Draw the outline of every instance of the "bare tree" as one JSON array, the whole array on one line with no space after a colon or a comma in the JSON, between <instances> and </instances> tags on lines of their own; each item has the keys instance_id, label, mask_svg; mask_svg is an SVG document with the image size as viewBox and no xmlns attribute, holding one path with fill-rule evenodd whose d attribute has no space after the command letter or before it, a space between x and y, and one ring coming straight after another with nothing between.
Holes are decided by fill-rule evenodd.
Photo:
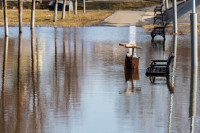
<instances>
[{"instance_id":1,"label":"bare tree","mask_svg":"<svg viewBox=\"0 0 200 133\"><path fill-rule=\"evenodd\" d=\"M77 0L75 0L75 12L73 13L77 14Z\"/></svg>"},{"instance_id":2,"label":"bare tree","mask_svg":"<svg viewBox=\"0 0 200 133\"><path fill-rule=\"evenodd\" d=\"M54 15L53 22L56 22L57 20L57 16L58 4L58 0L55 0Z\"/></svg>"},{"instance_id":3,"label":"bare tree","mask_svg":"<svg viewBox=\"0 0 200 133\"><path fill-rule=\"evenodd\" d=\"M83 13L87 12L86 11L85 4L85 0L83 0Z\"/></svg>"},{"instance_id":4,"label":"bare tree","mask_svg":"<svg viewBox=\"0 0 200 133\"><path fill-rule=\"evenodd\" d=\"M22 12L23 4L23 0L18 0L18 7L19 21L19 33L22 33Z\"/></svg>"},{"instance_id":5,"label":"bare tree","mask_svg":"<svg viewBox=\"0 0 200 133\"><path fill-rule=\"evenodd\" d=\"M35 0L32 0L32 4L31 15L31 29L33 29L35 24Z\"/></svg>"},{"instance_id":6,"label":"bare tree","mask_svg":"<svg viewBox=\"0 0 200 133\"><path fill-rule=\"evenodd\" d=\"M70 11L71 11L70 4L70 0L69 1L69 11L68 12L69 14L68 14L70 18Z\"/></svg>"},{"instance_id":7,"label":"bare tree","mask_svg":"<svg viewBox=\"0 0 200 133\"><path fill-rule=\"evenodd\" d=\"M5 36L8 36L8 24L7 11L7 0L3 0L4 14L4 26L5 32Z\"/></svg>"},{"instance_id":8,"label":"bare tree","mask_svg":"<svg viewBox=\"0 0 200 133\"><path fill-rule=\"evenodd\" d=\"M65 17L65 10L66 4L66 0L63 0L63 4L62 15L62 19L66 18Z\"/></svg>"}]
</instances>

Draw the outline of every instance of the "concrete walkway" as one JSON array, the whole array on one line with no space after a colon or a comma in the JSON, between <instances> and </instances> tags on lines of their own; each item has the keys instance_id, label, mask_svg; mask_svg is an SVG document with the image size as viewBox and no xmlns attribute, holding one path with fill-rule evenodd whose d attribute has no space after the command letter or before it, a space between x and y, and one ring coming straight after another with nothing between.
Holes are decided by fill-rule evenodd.
<instances>
[{"instance_id":1,"label":"concrete walkway","mask_svg":"<svg viewBox=\"0 0 200 133\"><path fill-rule=\"evenodd\" d=\"M148 11L142 10L144 11L115 11L112 15L107 18L102 22L99 24L97 25L106 26L124 26L139 25L139 26L145 23L145 24L149 23L149 24L153 22L153 13L151 10L150 12Z\"/></svg>"},{"instance_id":2,"label":"concrete walkway","mask_svg":"<svg viewBox=\"0 0 200 133\"><path fill-rule=\"evenodd\" d=\"M155 6L151 7L149 7L132 11L126 11L122 10L116 11L102 22L96 25L107 26L131 26L133 25L140 26L148 24L153 24L154 10ZM186 2L180 1L176 4L178 4L178 22L181 23L188 23L189 25L190 21L189 15L191 12L191 1L193 0L189 0ZM169 11L170 22L172 22L173 16L173 11L171 8ZM198 8L200 4L200 0L199 0L196 2L197 8L197 13L200 13L200 8ZM172 4L169 4L169 8L172 7ZM199 20L197 21L200 21L200 17L198 17Z\"/></svg>"}]
</instances>

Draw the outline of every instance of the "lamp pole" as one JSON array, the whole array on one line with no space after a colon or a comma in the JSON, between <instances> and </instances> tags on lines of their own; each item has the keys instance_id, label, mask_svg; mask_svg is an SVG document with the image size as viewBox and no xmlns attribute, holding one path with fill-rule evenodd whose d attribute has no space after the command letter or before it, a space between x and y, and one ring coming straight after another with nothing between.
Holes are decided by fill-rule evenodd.
<instances>
[{"instance_id":1,"label":"lamp pole","mask_svg":"<svg viewBox=\"0 0 200 133\"><path fill-rule=\"evenodd\" d=\"M178 31L177 28L178 30L177 21L177 4L176 0L173 0L173 29L175 34L179 33L178 32Z\"/></svg>"},{"instance_id":2,"label":"lamp pole","mask_svg":"<svg viewBox=\"0 0 200 133\"><path fill-rule=\"evenodd\" d=\"M197 15L195 7L196 6L195 2L196 4L195 0L193 0L192 7L192 13L190 15L191 31L191 64L192 68L194 66L198 66L198 38L197 34L198 36L197 31Z\"/></svg>"}]
</instances>

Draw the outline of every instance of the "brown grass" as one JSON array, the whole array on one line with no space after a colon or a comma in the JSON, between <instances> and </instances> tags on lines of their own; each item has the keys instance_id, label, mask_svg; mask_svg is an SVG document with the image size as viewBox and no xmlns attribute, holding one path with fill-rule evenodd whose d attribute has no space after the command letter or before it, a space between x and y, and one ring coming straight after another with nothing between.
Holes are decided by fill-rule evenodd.
<instances>
[{"instance_id":1,"label":"brown grass","mask_svg":"<svg viewBox=\"0 0 200 133\"><path fill-rule=\"evenodd\" d=\"M183 35L190 34L190 24L178 24L178 33L179 35ZM142 26L144 30L148 32L152 32L153 28L159 25L148 24L150 25L144 25ZM173 32L173 24L168 24L166 30L165 29L165 34L171 35L175 34ZM199 24L198 26L198 30L197 30L200 36L200 28L199 30L200 26Z\"/></svg>"},{"instance_id":2,"label":"brown grass","mask_svg":"<svg viewBox=\"0 0 200 133\"><path fill-rule=\"evenodd\" d=\"M53 11L43 10L36 10L35 25L42 26L60 26L64 27L79 26L85 26L89 24L87 23L95 23L99 22L103 20L112 14L114 12L108 11L88 11L84 14L82 11L78 11L78 14L76 15L75 16L73 12L71 12L71 16L69 18L67 10L65 19L61 19L62 12L60 11L58 11L58 13L57 22L53 22L53 17L54 13ZM8 19L9 25L17 25L18 23L18 10L8 10ZM31 11L29 10L24 10L23 13L23 17L22 22L23 20L23 25L30 25L31 19ZM1 10L0 13L0 18L3 18L3 14ZM4 24L3 19L0 21L0 25L2 25Z\"/></svg>"}]
</instances>

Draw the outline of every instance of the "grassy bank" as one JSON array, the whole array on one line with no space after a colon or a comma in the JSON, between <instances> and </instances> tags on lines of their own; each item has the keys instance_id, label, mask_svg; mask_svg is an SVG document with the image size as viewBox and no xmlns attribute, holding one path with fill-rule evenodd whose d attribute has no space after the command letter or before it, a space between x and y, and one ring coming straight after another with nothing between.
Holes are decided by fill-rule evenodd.
<instances>
[{"instance_id":1,"label":"grassy bank","mask_svg":"<svg viewBox=\"0 0 200 133\"><path fill-rule=\"evenodd\" d=\"M43 10L36 10L36 14L35 23L36 25L45 26L49 25L58 26L68 27L71 26L85 26L89 23L95 23L99 22L103 20L112 14L112 12L110 11L87 11L85 14L80 11L79 11L77 15L74 15L72 11L70 17L68 17L68 12L66 12L66 16L65 19L61 19L62 12L60 10L58 13L58 20L57 22L53 22L53 16L54 12L53 11ZM14 25L18 24L18 10L8 10L8 19L9 25ZM23 13L23 25L29 25L31 21L31 11L29 10L24 10ZM3 18L3 16L2 9L0 12L0 17ZM0 25L3 25L3 19L0 21Z\"/></svg>"},{"instance_id":2,"label":"grassy bank","mask_svg":"<svg viewBox=\"0 0 200 133\"><path fill-rule=\"evenodd\" d=\"M142 1L110 1L106 1L90 2L86 2L86 9L89 10L132 10L147 7L156 5L160 4L160 0L146 0ZM8 1L8 9L17 9L18 7L18 3L13 1ZM31 2L23 2L23 8L26 9L31 9ZM40 7L40 5L38 2L36 5L36 9L44 8L48 9L48 5L46 6ZM83 4L82 2L78 2L78 8L79 10L83 8ZM2 4L0 1L0 8L2 8Z\"/></svg>"},{"instance_id":3,"label":"grassy bank","mask_svg":"<svg viewBox=\"0 0 200 133\"><path fill-rule=\"evenodd\" d=\"M87 2L86 4L86 8L89 10L131 10L143 8L152 6L160 4L160 1L158 0L147 0L143 1L137 1L139 2L133 1L111 1L95 2ZM77 4L79 5L79 9L82 9L83 7L82 3Z\"/></svg>"}]
</instances>

